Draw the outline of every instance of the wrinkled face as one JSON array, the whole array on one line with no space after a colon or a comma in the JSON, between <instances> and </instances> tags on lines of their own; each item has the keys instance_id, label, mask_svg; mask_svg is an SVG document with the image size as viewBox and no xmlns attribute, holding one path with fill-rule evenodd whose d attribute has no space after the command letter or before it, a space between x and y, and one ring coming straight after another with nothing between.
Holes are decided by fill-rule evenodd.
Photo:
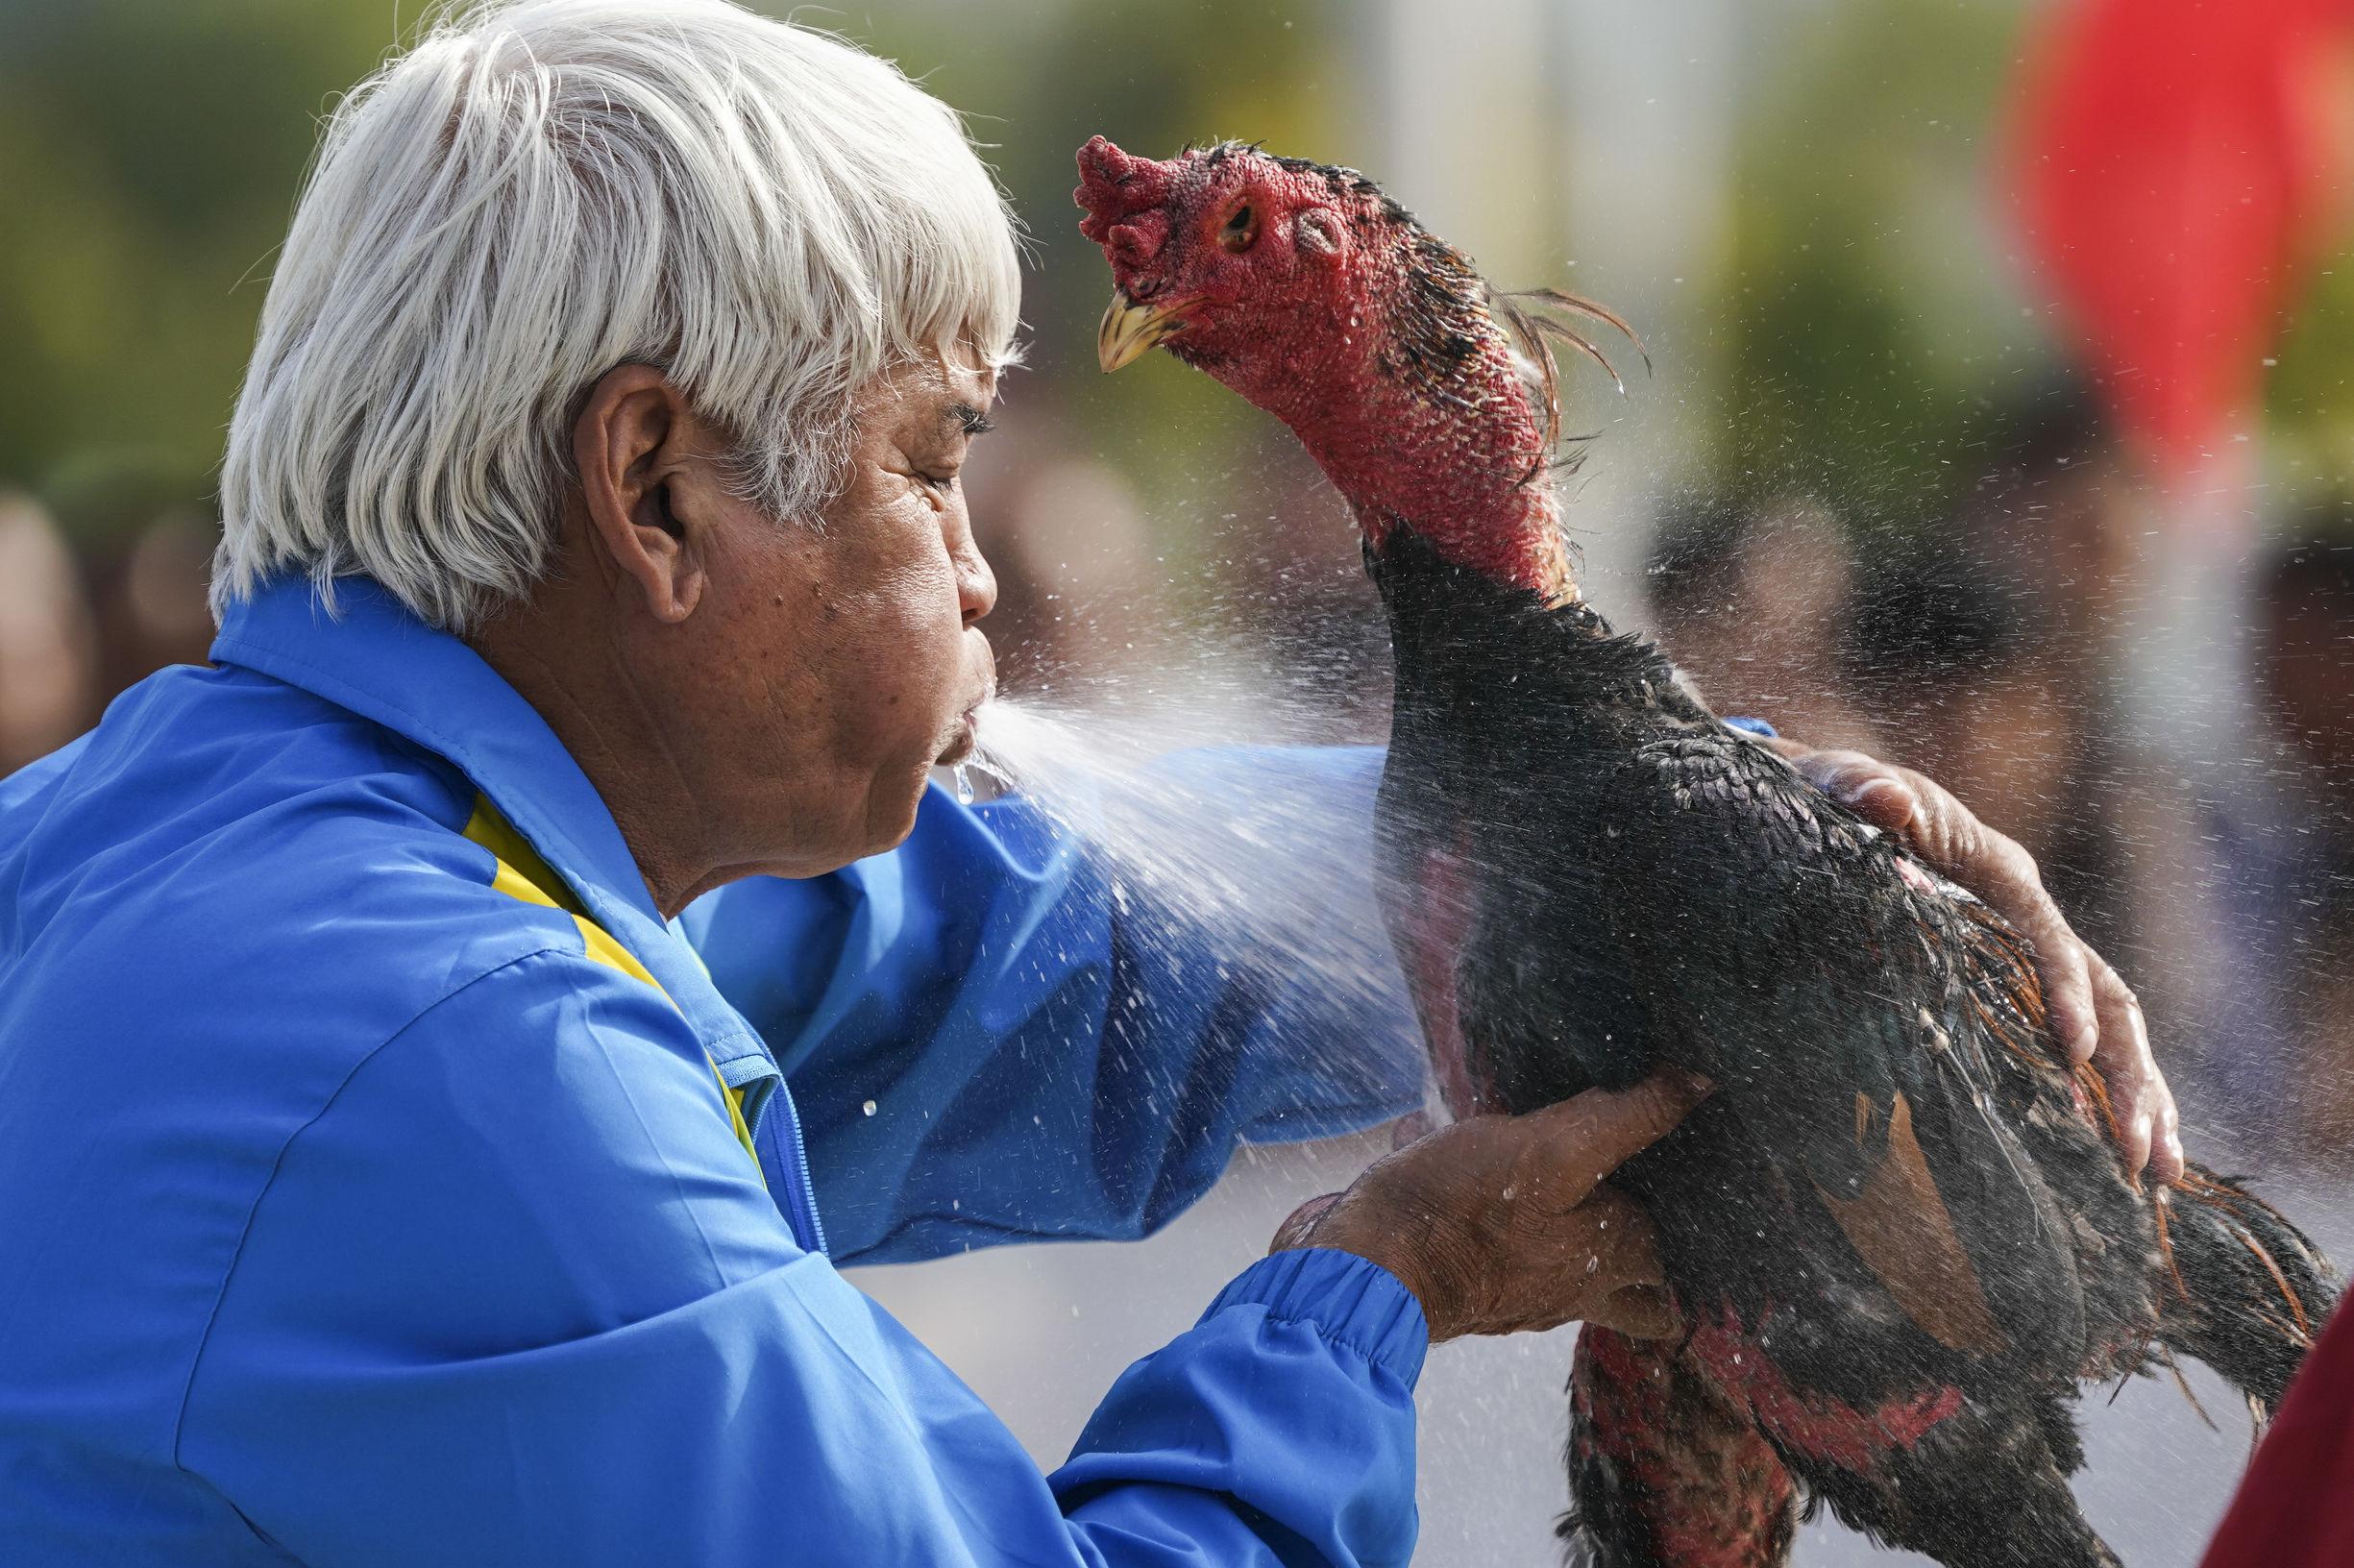
<instances>
[{"instance_id":1,"label":"wrinkled face","mask_svg":"<svg viewBox=\"0 0 2354 1568\"><path fill-rule=\"evenodd\" d=\"M978 624L995 601L995 582L971 535L959 474L993 395L993 378L931 360L884 373L861 392L844 488L814 526L767 519L728 493L724 469L696 474L694 495L681 497L705 522L708 584L666 684L694 754L676 759L698 809L736 840L727 854L738 866L790 875L816 874L897 845L909 832L932 765L959 761L972 749L972 713L993 690L993 658Z\"/></svg>"},{"instance_id":2,"label":"wrinkled face","mask_svg":"<svg viewBox=\"0 0 2354 1568\"><path fill-rule=\"evenodd\" d=\"M1399 218L1369 182L1350 171L1275 158L1231 143L1164 161L1134 158L1098 135L1080 152L1082 233L1104 248L1118 288L1099 334L1099 356L1106 371L1117 369L1158 344L1213 373L1248 351L1263 358L1271 343L1346 330L1351 313L1361 313L1364 285Z\"/></svg>"}]
</instances>

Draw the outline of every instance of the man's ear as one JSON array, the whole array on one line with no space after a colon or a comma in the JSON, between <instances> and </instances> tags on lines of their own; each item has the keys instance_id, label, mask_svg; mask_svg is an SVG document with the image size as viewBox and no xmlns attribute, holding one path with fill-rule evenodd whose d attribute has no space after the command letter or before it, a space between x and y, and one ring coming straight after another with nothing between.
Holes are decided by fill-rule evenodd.
<instances>
[{"instance_id":1,"label":"man's ear","mask_svg":"<svg viewBox=\"0 0 2354 1568\"><path fill-rule=\"evenodd\" d=\"M683 394L654 367L631 364L609 371L590 390L574 430L574 458L581 488L591 557L611 580L632 584L656 621L674 625L693 613L704 588L706 549L699 527L710 519L681 516L676 498L694 487L680 483L693 464L709 460L697 452L698 424Z\"/></svg>"}]
</instances>

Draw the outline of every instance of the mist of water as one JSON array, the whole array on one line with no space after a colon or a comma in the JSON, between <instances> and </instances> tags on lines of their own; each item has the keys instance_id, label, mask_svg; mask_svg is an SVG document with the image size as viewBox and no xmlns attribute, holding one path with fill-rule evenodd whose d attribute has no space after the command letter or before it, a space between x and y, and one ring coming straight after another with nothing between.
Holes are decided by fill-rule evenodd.
<instances>
[{"instance_id":1,"label":"mist of water","mask_svg":"<svg viewBox=\"0 0 2354 1568\"><path fill-rule=\"evenodd\" d=\"M981 710L978 750L970 769L1020 796L1100 863L1118 917L1152 940L1256 969L1278 1025L1290 1021L1296 1047L1346 1073L1360 1064L1340 1058L1418 1052L1396 965L1374 897L1372 815L1381 756L1369 747L1334 747L1330 713L1259 690L1203 681L1181 693L1124 696L1112 704L1052 704L1003 697Z\"/></svg>"}]
</instances>

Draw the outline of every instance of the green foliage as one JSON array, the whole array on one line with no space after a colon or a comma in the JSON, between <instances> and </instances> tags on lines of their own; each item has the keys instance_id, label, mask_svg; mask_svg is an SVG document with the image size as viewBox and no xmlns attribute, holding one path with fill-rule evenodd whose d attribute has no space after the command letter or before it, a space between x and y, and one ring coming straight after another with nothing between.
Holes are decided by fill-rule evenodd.
<instances>
[{"instance_id":1,"label":"green foliage","mask_svg":"<svg viewBox=\"0 0 2354 1568\"><path fill-rule=\"evenodd\" d=\"M1734 255L1726 282L1722 439L1716 460L1718 481L1736 494L1811 489L1856 522L1907 526L1934 513L1968 464L2004 386L2030 379L2045 362L2040 335L2010 290L2004 234L1988 169L1998 108L2004 98L2021 18L2010 6L1843 4L1789 18L1802 32L1771 91L1745 115L1735 196Z\"/></svg>"},{"instance_id":2,"label":"green foliage","mask_svg":"<svg viewBox=\"0 0 2354 1568\"><path fill-rule=\"evenodd\" d=\"M126 494L200 504L208 494L278 244L323 113L418 23L422 0L86 0L69 7L0 3L0 342L8 343L10 375L0 379L0 484L29 484L47 495L72 527L104 527ZM1328 103L1341 99L1344 82L1304 88L1340 20L1326 5L1221 0L1187 7L1187 26L1167 27L1168 7L1132 0L1066 8L924 3L824 12L774 1L766 9L836 29L890 57L968 113L1033 234L1027 312L1035 374L1009 389L1017 399L1063 379L1084 391L1066 411L1148 479L1184 471L1259 426L1254 413L1170 364L1129 373L1116 399L1094 398L1093 324L1108 295L1099 257L1078 237L1070 196L1075 148L1095 131L1165 156L1188 138L1238 134L1331 151Z\"/></svg>"},{"instance_id":3,"label":"green foliage","mask_svg":"<svg viewBox=\"0 0 2354 1568\"><path fill-rule=\"evenodd\" d=\"M0 0L0 332L11 374L0 380L0 483L33 483L84 528L125 493L204 502L278 243L324 110L417 22L423 0ZM1734 493L1814 489L1851 518L1904 525L1934 514L1953 478L1968 471L1994 403L2047 370L2046 322L2020 285L1988 164L2024 18L2017 0L1794 0L1735 11L1753 70L1737 110L1730 252L1694 315L1708 324L1709 384L1698 388L1703 470ZM1165 504L1176 549L1219 503L1220 475L1262 462L1278 444L1259 414L1158 357L1104 384L1091 367L1093 326L1107 294L1102 262L1074 229L1072 151L1096 131L1145 153L1229 135L1345 160L1347 128L1380 110L1345 39L1379 16L1336 0L1094 0L1085 5L980 5L917 0L827 12L766 2L887 53L969 115L1031 232L1030 371L1007 388L1135 474ZM2342 475L2354 468L2354 404L2343 370L2354 351L2354 261L2307 303L2273 386L2273 411L2299 460ZM1477 83L1448 83L1470 117L1484 113Z\"/></svg>"},{"instance_id":4,"label":"green foliage","mask_svg":"<svg viewBox=\"0 0 2354 1568\"><path fill-rule=\"evenodd\" d=\"M2267 386L2267 442L2292 491L2333 500L2354 499L2354 255L2342 254L2323 261L2310 286L2284 323L2285 330Z\"/></svg>"},{"instance_id":5,"label":"green foliage","mask_svg":"<svg viewBox=\"0 0 2354 1568\"><path fill-rule=\"evenodd\" d=\"M267 268L329 92L361 77L392 39L388 6L295 4L295 0L85 0L72 7L27 7L0 17L9 43L0 62L0 338L10 345L11 375L0 379L0 480L35 483L84 527L126 487L191 501L206 493L258 313Z\"/></svg>"}]
</instances>

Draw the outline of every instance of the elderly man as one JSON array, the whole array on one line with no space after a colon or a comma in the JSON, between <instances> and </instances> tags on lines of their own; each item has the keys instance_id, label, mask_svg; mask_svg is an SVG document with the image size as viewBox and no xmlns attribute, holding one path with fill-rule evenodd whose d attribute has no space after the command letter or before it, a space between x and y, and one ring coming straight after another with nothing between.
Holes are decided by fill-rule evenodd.
<instances>
[{"instance_id":1,"label":"elderly man","mask_svg":"<svg viewBox=\"0 0 2354 1568\"><path fill-rule=\"evenodd\" d=\"M950 114L880 61L714 1L535 0L438 30L342 103L283 249L228 445L212 665L165 671L114 703L99 728L0 787L0 1551L26 1564L400 1564L1397 1562L1413 1542L1411 1391L1428 1341L1596 1317L1647 1333L1670 1326L1641 1216L1598 1179L1672 1124L1705 1087L1676 1081L1446 1129L1382 1163L1219 1293L1197 1326L1128 1371L1050 1479L954 1377L833 1271L836 1258L910 1258L1022 1235L1136 1235L1206 1188L1242 1131L1368 1124L1410 1102L1394 1021L1364 1051L1384 1067L1332 1090L1263 1036L1249 967L1165 963L1094 895L1093 871L1020 815L925 796L928 768L963 755L993 675L979 623L994 596L957 487L1016 327L1017 257L1006 214ZM2000 845L1932 787L1834 757L1813 764L2038 922L2054 983L2092 1030L2097 969ZM2105 1047L2169 1129L2120 988ZM729 1002L678 919L695 899L697 933L768 1038Z\"/></svg>"}]
</instances>

